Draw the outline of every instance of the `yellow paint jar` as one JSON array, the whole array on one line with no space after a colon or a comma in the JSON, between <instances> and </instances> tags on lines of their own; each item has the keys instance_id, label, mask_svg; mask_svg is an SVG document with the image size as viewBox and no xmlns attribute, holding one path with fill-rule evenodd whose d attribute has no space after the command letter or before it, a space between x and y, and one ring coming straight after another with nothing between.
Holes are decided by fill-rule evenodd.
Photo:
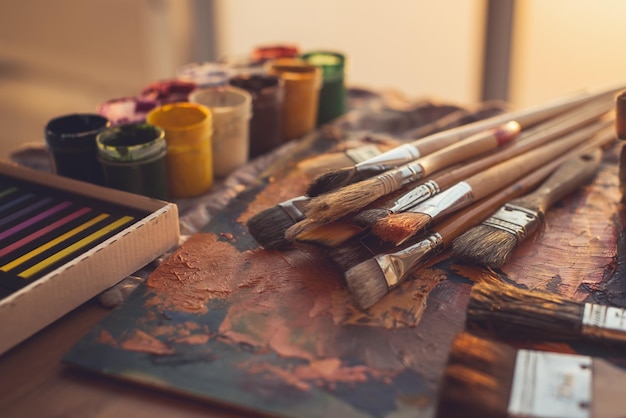
<instances>
[{"instance_id":1,"label":"yellow paint jar","mask_svg":"<svg viewBox=\"0 0 626 418\"><path fill-rule=\"evenodd\" d=\"M284 141L301 137L315 129L318 109L319 93L322 83L322 71L319 67L312 65L301 59L293 58L281 58L266 62L266 67L269 74L276 75L284 79L284 97L282 111L282 137Z\"/></svg>"},{"instance_id":2,"label":"yellow paint jar","mask_svg":"<svg viewBox=\"0 0 626 418\"><path fill-rule=\"evenodd\" d=\"M167 146L166 163L170 196L179 198L197 196L206 192L210 189L213 183L213 165L212 144L213 124L211 110L201 104L182 102L178 102L157 107L148 113L146 120L149 124L158 126L164 130Z\"/></svg>"}]
</instances>

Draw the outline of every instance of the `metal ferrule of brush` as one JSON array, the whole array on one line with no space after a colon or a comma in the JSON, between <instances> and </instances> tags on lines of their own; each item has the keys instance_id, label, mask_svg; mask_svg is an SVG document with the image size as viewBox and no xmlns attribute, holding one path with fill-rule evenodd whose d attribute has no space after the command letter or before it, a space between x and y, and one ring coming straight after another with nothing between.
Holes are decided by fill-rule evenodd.
<instances>
[{"instance_id":1,"label":"metal ferrule of brush","mask_svg":"<svg viewBox=\"0 0 626 418\"><path fill-rule=\"evenodd\" d=\"M439 185L434 181L431 180L427 181L398 198L389 209L393 214L410 208L430 198L440 192Z\"/></svg>"},{"instance_id":2,"label":"metal ferrule of brush","mask_svg":"<svg viewBox=\"0 0 626 418\"><path fill-rule=\"evenodd\" d=\"M465 182L460 182L420 204L408 210L411 212L427 214L432 218L450 213L467 205L467 203L473 201L473 191L470 185Z\"/></svg>"},{"instance_id":3,"label":"metal ferrule of brush","mask_svg":"<svg viewBox=\"0 0 626 418\"><path fill-rule=\"evenodd\" d=\"M411 269L419 263L425 262L440 251L443 246L442 235L435 233L419 242L397 252L378 255L376 260L384 275L388 288L394 287L404 280Z\"/></svg>"},{"instance_id":4,"label":"metal ferrule of brush","mask_svg":"<svg viewBox=\"0 0 626 418\"><path fill-rule=\"evenodd\" d=\"M415 164L406 164L400 167L388 171L377 176L376 179L382 184L383 188L382 192L385 194L391 193L397 190L403 186L416 180L422 177L423 173L422 167L417 163Z\"/></svg>"},{"instance_id":5,"label":"metal ferrule of brush","mask_svg":"<svg viewBox=\"0 0 626 418\"><path fill-rule=\"evenodd\" d=\"M292 218L293 221L298 222L304 219L306 216L303 209L304 204L310 200L310 198L305 196L299 196L278 204L288 216Z\"/></svg>"},{"instance_id":6,"label":"metal ferrule of brush","mask_svg":"<svg viewBox=\"0 0 626 418\"><path fill-rule=\"evenodd\" d=\"M355 165L357 171L363 170L376 169L383 171L403 165L420 157L419 150L414 146L410 144L403 144L370 159L364 161Z\"/></svg>"},{"instance_id":7,"label":"metal ferrule of brush","mask_svg":"<svg viewBox=\"0 0 626 418\"><path fill-rule=\"evenodd\" d=\"M514 235L519 243L529 236L539 227L539 216L538 212L512 204L506 204L493 215L484 221L483 224L508 232Z\"/></svg>"},{"instance_id":8,"label":"metal ferrule of brush","mask_svg":"<svg viewBox=\"0 0 626 418\"><path fill-rule=\"evenodd\" d=\"M577 355L563 354L520 349L517 353L512 387L508 407L508 416L517 417L554 417L587 418L591 417L592 375L592 357Z\"/></svg>"},{"instance_id":9,"label":"metal ferrule of brush","mask_svg":"<svg viewBox=\"0 0 626 418\"><path fill-rule=\"evenodd\" d=\"M626 310L621 308L585 303L581 330L582 334L597 339L605 339L613 341L619 341L626 342Z\"/></svg>"}]
</instances>

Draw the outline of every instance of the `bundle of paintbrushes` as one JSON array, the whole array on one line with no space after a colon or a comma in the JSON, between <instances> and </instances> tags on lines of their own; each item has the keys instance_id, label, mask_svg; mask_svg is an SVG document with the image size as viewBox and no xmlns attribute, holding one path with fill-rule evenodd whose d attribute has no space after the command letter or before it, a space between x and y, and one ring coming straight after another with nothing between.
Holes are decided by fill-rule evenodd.
<instances>
[{"instance_id":1,"label":"bundle of paintbrushes","mask_svg":"<svg viewBox=\"0 0 626 418\"><path fill-rule=\"evenodd\" d=\"M601 160L601 152L599 148L594 148L594 153L584 150L584 153L572 156L571 152L533 171L527 176L491 195L471 206L466 210L449 217L426 234L419 237L409 245L396 250L381 253L349 268L345 273L346 283L358 306L365 309L371 306L392 289L408 278L412 272L426 265L429 260L449 245L453 239L491 215L497 208L517 194L527 192L542 179L558 168L535 193L550 193L561 194L563 189L571 189L581 184L595 174ZM597 147L607 142L613 138L612 132L605 131L589 144ZM564 163L565 157L571 157Z\"/></svg>"},{"instance_id":2,"label":"bundle of paintbrushes","mask_svg":"<svg viewBox=\"0 0 626 418\"><path fill-rule=\"evenodd\" d=\"M602 359L587 356L518 349L499 342L478 337L468 333L460 333L453 342L439 392L436 416L440 418L480 418L511 417L614 418L624 416L626 401L622 400L623 390L622 383L626 383L626 373L623 368Z\"/></svg>"},{"instance_id":3,"label":"bundle of paintbrushes","mask_svg":"<svg viewBox=\"0 0 626 418\"><path fill-rule=\"evenodd\" d=\"M526 131L512 144L488 155L439 173L394 199L388 204L381 207L372 207L355 214L347 223L344 218L339 222L320 221L313 218L306 218L303 213L299 221L285 232L287 240L327 247L336 247L360 232L368 229L372 226L390 222L383 219L394 214L407 213L390 218L392 224L397 225L401 222L394 222L394 218L417 219L416 215L410 214L412 208L459 182L496 164L538 147L569 132L575 131L570 137L574 141L587 138L602 127L609 126L613 123L609 120L591 123L611 109L611 105L606 100L568 113L538 125ZM353 186L348 189L356 191L358 186ZM330 196L322 196L318 199L326 199ZM385 231L386 227L374 228ZM386 239L384 232L382 239ZM350 208L343 206L346 210ZM411 224L407 223L409 229Z\"/></svg>"},{"instance_id":4,"label":"bundle of paintbrushes","mask_svg":"<svg viewBox=\"0 0 626 418\"><path fill-rule=\"evenodd\" d=\"M543 105L520 111L507 113L471 124L444 131L410 144L406 144L350 168L329 172L327 176L322 176L310 185L308 189L320 187L320 192L340 188L346 181L350 183L380 173L417 158L422 154L433 153L449 144L457 142L472 134L483 133L488 129L511 120L517 120L523 128L522 138L498 152L492 152L457 170L451 171L440 171L442 177L435 182L427 182L394 206L395 211L405 210L404 204L413 205L454 184L464 178L495 163L538 146L562 134L583 126L612 108L612 102L608 99L620 88L612 87L596 92L578 94ZM266 209L252 216L246 223L251 235L266 249L279 249L289 247L292 242L285 238L285 232L295 224L309 217L307 210L315 199L311 196L299 196ZM348 214L349 209L344 201L333 199L333 194L325 193L318 199L317 206L322 208L320 218L311 217L313 221L329 222L330 218L325 215L329 197L334 208L335 217L340 218ZM366 200L356 199L359 210L367 205ZM358 229L353 228L354 233L358 233ZM454 165L450 163L445 164L449 167Z\"/></svg>"},{"instance_id":5,"label":"bundle of paintbrushes","mask_svg":"<svg viewBox=\"0 0 626 418\"><path fill-rule=\"evenodd\" d=\"M516 340L553 341L598 341L610 345L622 345L626 343L626 311L620 308L590 303L579 302L549 292L525 290L503 282L501 283L479 283L474 285L471 291L467 317L467 327L489 333L501 338Z\"/></svg>"}]
</instances>

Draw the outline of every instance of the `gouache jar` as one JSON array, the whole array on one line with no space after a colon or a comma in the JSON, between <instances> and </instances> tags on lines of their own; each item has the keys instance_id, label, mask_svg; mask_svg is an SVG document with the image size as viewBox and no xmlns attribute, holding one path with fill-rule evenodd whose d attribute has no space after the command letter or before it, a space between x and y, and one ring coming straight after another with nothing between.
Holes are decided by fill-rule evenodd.
<instances>
[{"instance_id":1,"label":"gouache jar","mask_svg":"<svg viewBox=\"0 0 626 418\"><path fill-rule=\"evenodd\" d=\"M164 105L156 108L147 114L146 122L164 129L167 147L166 164L170 198L181 198L198 196L208 191L213 183L213 162L212 145L213 123L211 111L204 106L195 103L181 102Z\"/></svg>"},{"instance_id":2,"label":"gouache jar","mask_svg":"<svg viewBox=\"0 0 626 418\"><path fill-rule=\"evenodd\" d=\"M155 125L143 124L129 124L112 127L103 131L97 136L98 156L103 168L105 186L158 199L167 199L169 195L167 173L165 158L166 154L166 144L164 131Z\"/></svg>"},{"instance_id":3,"label":"gouache jar","mask_svg":"<svg viewBox=\"0 0 626 418\"><path fill-rule=\"evenodd\" d=\"M216 177L224 177L248 161L249 145L249 121L251 117L251 95L245 90L228 85L223 87L198 89L189 96L191 102L200 104L209 108L213 116L213 169Z\"/></svg>"},{"instance_id":4,"label":"gouache jar","mask_svg":"<svg viewBox=\"0 0 626 418\"><path fill-rule=\"evenodd\" d=\"M277 44L273 45L261 45L256 47L252 50L251 57L254 60L263 62L283 58L293 58L297 57L299 53L299 49L296 45L288 44Z\"/></svg>"},{"instance_id":5,"label":"gouache jar","mask_svg":"<svg viewBox=\"0 0 626 418\"><path fill-rule=\"evenodd\" d=\"M148 112L160 104L157 100L149 97L144 97L138 96L136 97L123 97L109 100L100 104L97 109L97 113L107 118L113 126L124 124L144 123Z\"/></svg>"},{"instance_id":6,"label":"gouache jar","mask_svg":"<svg viewBox=\"0 0 626 418\"><path fill-rule=\"evenodd\" d=\"M203 63L191 63L184 65L177 70L176 77L180 80L194 83L200 88L204 88L217 87L226 85L230 76L230 70L225 64L209 62L205 62Z\"/></svg>"},{"instance_id":7,"label":"gouache jar","mask_svg":"<svg viewBox=\"0 0 626 418\"><path fill-rule=\"evenodd\" d=\"M103 184L103 177L102 168L97 158L96 136L110 125L109 120L100 114L71 114L58 117L49 121L45 128L45 140L50 153L53 172L59 175L101 185Z\"/></svg>"},{"instance_id":8,"label":"gouache jar","mask_svg":"<svg viewBox=\"0 0 626 418\"><path fill-rule=\"evenodd\" d=\"M249 92L252 99L252 115L249 125L250 129L249 136L249 157L253 158L268 152L282 144L281 133L281 126L282 106L284 98L284 82L279 76L257 74L239 75L230 79L231 85Z\"/></svg>"},{"instance_id":9,"label":"gouache jar","mask_svg":"<svg viewBox=\"0 0 626 418\"><path fill-rule=\"evenodd\" d=\"M281 134L283 141L286 141L301 137L315 128L318 110L319 92L321 86L322 76L321 69L300 59L290 58L283 58L266 62L268 73L283 78L285 85L285 95L282 108L282 123Z\"/></svg>"},{"instance_id":10,"label":"gouache jar","mask_svg":"<svg viewBox=\"0 0 626 418\"><path fill-rule=\"evenodd\" d=\"M319 100L317 120L317 125L321 125L330 121L344 114L346 110L346 93L344 77L345 59L344 55L339 53L327 51L315 51L304 54L302 57L305 61L322 69L322 86L319 93Z\"/></svg>"},{"instance_id":11,"label":"gouache jar","mask_svg":"<svg viewBox=\"0 0 626 418\"><path fill-rule=\"evenodd\" d=\"M163 80L152 83L146 86L141 92L141 96L147 99L151 99L157 101L160 105L172 103L188 101L189 94L198 87L193 81L185 80L172 79L168 80Z\"/></svg>"}]
</instances>

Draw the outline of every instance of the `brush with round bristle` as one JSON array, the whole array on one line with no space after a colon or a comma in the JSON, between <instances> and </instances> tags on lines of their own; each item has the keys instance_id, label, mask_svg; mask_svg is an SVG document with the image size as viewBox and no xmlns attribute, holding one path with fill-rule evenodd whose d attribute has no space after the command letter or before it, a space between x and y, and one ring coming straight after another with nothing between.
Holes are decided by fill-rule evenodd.
<instances>
[{"instance_id":1,"label":"brush with round bristle","mask_svg":"<svg viewBox=\"0 0 626 418\"><path fill-rule=\"evenodd\" d=\"M445 130L397 147L371 159L359 163L353 167L340 170L348 172L335 177L331 171L319 177L310 185L306 195L314 197L331 191L346 185L345 179L354 176L356 172L362 171L369 176L377 175L387 170L397 167L441 149L483 130L489 129L506 122L515 120L525 129L529 128L570 111L583 108L588 104L613 95L621 89L615 86L611 86L594 92L584 92L557 99L551 102L530 108L505 113L454 128ZM364 178L355 177L355 182Z\"/></svg>"},{"instance_id":2,"label":"brush with round bristle","mask_svg":"<svg viewBox=\"0 0 626 418\"><path fill-rule=\"evenodd\" d=\"M368 170L358 170L354 167L344 167L319 175L308 187L305 194L310 197L315 197L354 183L359 182L381 173L381 171L376 169Z\"/></svg>"},{"instance_id":3,"label":"brush with round bristle","mask_svg":"<svg viewBox=\"0 0 626 418\"><path fill-rule=\"evenodd\" d=\"M289 227L285 232L285 238L290 241L309 244L321 247L329 248L333 248L338 246L361 233L363 229L357 225L349 221L341 222L319 222L309 219L305 219Z\"/></svg>"},{"instance_id":4,"label":"brush with round bristle","mask_svg":"<svg viewBox=\"0 0 626 418\"><path fill-rule=\"evenodd\" d=\"M430 215L424 213L402 212L403 213L391 214L376 221L371 227L371 232L381 240L392 243L399 246L413 236L422 232L431 224L432 218Z\"/></svg>"},{"instance_id":5,"label":"brush with round bristle","mask_svg":"<svg viewBox=\"0 0 626 418\"><path fill-rule=\"evenodd\" d=\"M356 163L344 152L323 154L300 161L297 166L299 170L303 172L308 176L318 176L331 170L341 169L341 168L353 166Z\"/></svg>"},{"instance_id":6,"label":"brush with round bristle","mask_svg":"<svg viewBox=\"0 0 626 418\"><path fill-rule=\"evenodd\" d=\"M298 222L305 218L301 205L308 201L308 197L300 196L281 203L257 213L247 220L246 225L250 233L260 245L267 249L283 249L291 246L291 242L285 238L285 234L286 230Z\"/></svg>"},{"instance_id":7,"label":"brush with round bristle","mask_svg":"<svg viewBox=\"0 0 626 418\"><path fill-rule=\"evenodd\" d=\"M400 190L405 186L433 173L458 163L486 153L510 143L518 136L521 127L516 121L510 121L494 128L479 132L444 148L404 165L369 179L348 185L337 190L312 198L305 208L306 216L319 221L332 221L363 208L373 202L389 194Z\"/></svg>"},{"instance_id":8,"label":"brush with round bristle","mask_svg":"<svg viewBox=\"0 0 626 418\"><path fill-rule=\"evenodd\" d=\"M543 226L545 213L555 203L564 197L573 192L595 175L599 167L603 151L599 147L589 151L583 152L567 160L534 192L520 198L510 201L480 225L469 230L455 239L452 246L453 255L458 259L492 268L501 268L511 257L516 249L530 236ZM595 137L596 141L610 141L614 134L607 131Z\"/></svg>"}]
</instances>

